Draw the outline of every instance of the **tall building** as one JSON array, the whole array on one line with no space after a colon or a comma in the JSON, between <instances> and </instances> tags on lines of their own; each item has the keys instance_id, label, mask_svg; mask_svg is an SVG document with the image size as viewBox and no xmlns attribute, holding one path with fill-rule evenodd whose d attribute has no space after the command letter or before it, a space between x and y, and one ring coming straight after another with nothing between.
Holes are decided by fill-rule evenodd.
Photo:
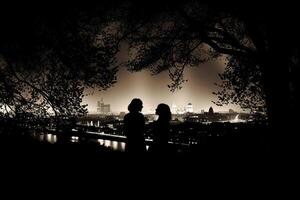
<instances>
[{"instance_id":1,"label":"tall building","mask_svg":"<svg viewBox=\"0 0 300 200\"><path fill-rule=\"evenodd\" d=\"M178 113L178 109L176 105L176 104L173 103L172 105L171 112L173 114L177 114Z\"/></svg>"},{"instance_id":2,"label":"tall building","mask_svg":"<svg viewBox=\"0 0 300 200\"><path fill-rule=\"evenodd\" d=\"M214 114L213 108L211 107L210 106L208 114Z\"/></svg>"},{"instance_id":3,"label":"tall building","mask_svg":"<svg viewBox=\"0 0 300 200\"><path fill-rule=\"evenodd\" d=\"M186 106L186 112L192 113L193 111L193 105L191 103L187 103L189 104Z\"/></svg>"},{"instance_id":4,"label":"tall building","mask_svg":"<svg viewBox=\"0 0 300 200\"><path fill-rule=\"evenodd\" d=\"M102 114L107 114L111 112L110 108L110 104L104 104L103 99L102 97L100 102L99 100L97 103L97 113Z\"/></svg>"},{"instance_id":5,"label":"tall building","mask_svg":"<svg viewBox=\"0 0 300 200\"><path fill-rule=\"evenodd\" d=\"M233 109L229 109L229 113L235 113Z\"/></svg>"},{"instance_id":6,"label":"tall building","mask_svg":"<svg viewBox=\"0 0 300 200\"><path fill-rule=\"evenodd\" d=\"M106 114L111 112L110 109L110 104L104 104L102 107L103 113Z\"/></svg>"},{"instance_id":7,"label":"tall building","mask_svg":"<svg viewBox=\"0 0 300 200\"><path fill-rule=\"evenodd\" d=\"M205 112L203 108L201 111L201 114L204 114Z\"/></svg>"}]
</instances>

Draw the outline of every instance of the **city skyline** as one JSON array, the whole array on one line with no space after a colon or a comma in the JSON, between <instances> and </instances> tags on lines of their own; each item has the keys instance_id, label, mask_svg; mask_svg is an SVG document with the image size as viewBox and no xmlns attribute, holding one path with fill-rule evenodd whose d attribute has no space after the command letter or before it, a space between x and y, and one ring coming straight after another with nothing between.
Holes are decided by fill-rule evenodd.
<instances>
[{"instance_id":1,"label":"city skyline","mask_svg":"<svg viewBox=\"0 0 300 200\"><path fill-rule=\"evenodd\" d=\"M115 85L105 91L99 91L96 89L86 89L84 94L89 94L83 98L83 104L88 104L88 109L89 113L96 113L97 109L97 101L103 100L106 104L110 104L111 108L111 112L116 113L123 112L127 112L127 106L133 98L139 98L143 101L144 107L141 113L154 113L157 105L161 103L167 103L171 108L174 104L179 108L183 108L190 103L193 105L194 112L208 111L209 107L213 107L216 112L225 112L232 108L235 112L240 112L244 111L237 105L230 105L218 106L212 103L212 101L216 101L217 97L211 93L217 91L218 87L214 83L219 82L220 80L218 74L223 72L225 64L225 58L219 58L219 59L208 62L193 68L187 67L184 74L184 79L189 80L182 85L182 89L174 92L171 92L168 87L170 81L167 70L157 75L151 75L150 70L141 70L143 71L133 73L128 71L124 67L120 67L117 76L117 81ZM119 62L126 60L126 52L122 51L119 55Z\"/></svg>"}]
</instances>

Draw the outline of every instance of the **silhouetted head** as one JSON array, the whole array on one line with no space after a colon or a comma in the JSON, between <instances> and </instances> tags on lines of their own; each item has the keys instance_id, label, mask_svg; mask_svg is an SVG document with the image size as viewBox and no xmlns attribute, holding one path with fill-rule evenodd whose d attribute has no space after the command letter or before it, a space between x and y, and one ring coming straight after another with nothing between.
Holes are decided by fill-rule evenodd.
<instances>
[{"instance_id":1,"label":"silhouetted head","mask_svg":"<svg viewBox=\"0 0 300 200\"><path fill-rule=\"evenodd\" d=\"M129 113L130 112L139 112L141 111L143 107L143 103L140 99L136 98L134 98L128 106Z\"/></svg>"},{"instance_id":2,"label":"silhouetted head","mask_svg":"<svg viewBox=\"0 0 300 200\"><path fill-rule=\"evenodd\" d=\"M161 120L170 121L171 119L171 114L170 107L166 104L159 104L156 109L156 114L159 115L159 120Z\"/></svg>"}]
</instances>

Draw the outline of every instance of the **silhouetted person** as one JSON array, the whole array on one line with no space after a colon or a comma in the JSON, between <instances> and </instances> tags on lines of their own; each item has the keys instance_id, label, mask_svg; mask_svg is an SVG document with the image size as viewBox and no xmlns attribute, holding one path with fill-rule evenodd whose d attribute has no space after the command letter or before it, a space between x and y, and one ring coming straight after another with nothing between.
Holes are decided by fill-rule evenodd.
<instances>
[{"instance_id":1,"label":"silhouetted person","mask_svg":"<svg viewBox=\"0 0 300 200\"><path fill-rule=\"evenodd\" d=\"M143 104L141 100L137 98L136 98L131 101L131 102L128 107L129 113L124 116L124 133L127 138L126 146L126 150L127 152L136 153L141 153L146 152L146 148L144 136L145 123L145 119L142 113L140 113L143 107Z\"/></svg>"},{"instance_id":2,"label":"silhouetted person","mask_svg":"<svg viewBox=\"0 0 300 200\"><path fill-rule=\"evenodd\" d=\"M170 151L168 143L170 128L171 112L169 106L165 104L159 104L156 110L156 113L159 117L157 121L153 122L153 143L150 149L151 152L158 153L166 153Z\"/></svg>"}]
</instances>

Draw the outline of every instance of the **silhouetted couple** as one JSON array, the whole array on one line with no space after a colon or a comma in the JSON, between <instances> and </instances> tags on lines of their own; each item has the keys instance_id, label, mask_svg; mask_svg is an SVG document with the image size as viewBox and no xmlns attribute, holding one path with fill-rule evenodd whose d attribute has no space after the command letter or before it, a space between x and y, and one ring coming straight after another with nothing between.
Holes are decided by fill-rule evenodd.
<instances>
[{"instance_id":1,"label":"silhouetted couple","mask_svg":"<svg viewBox=\"0 0 300 200\"><path fill-rule=\"evenodd\" d=\"M143 103L140 99L135 98L131 102L128 107L129 113L125 115L124 120L124 132L127 138L126 147L126 152L137 153L142 153L146 152L146 145L144 136L145 130L145 118L141 112L143 107ZM152 131L153 139L153 144L149 147L149 151L162 153L168 151L168 142L170 125L171 115L170 109L168 105L164 104L159 104L156 110L156 114L159 116L158 120L153 123Z\"/></svg>"}]
</instances>

